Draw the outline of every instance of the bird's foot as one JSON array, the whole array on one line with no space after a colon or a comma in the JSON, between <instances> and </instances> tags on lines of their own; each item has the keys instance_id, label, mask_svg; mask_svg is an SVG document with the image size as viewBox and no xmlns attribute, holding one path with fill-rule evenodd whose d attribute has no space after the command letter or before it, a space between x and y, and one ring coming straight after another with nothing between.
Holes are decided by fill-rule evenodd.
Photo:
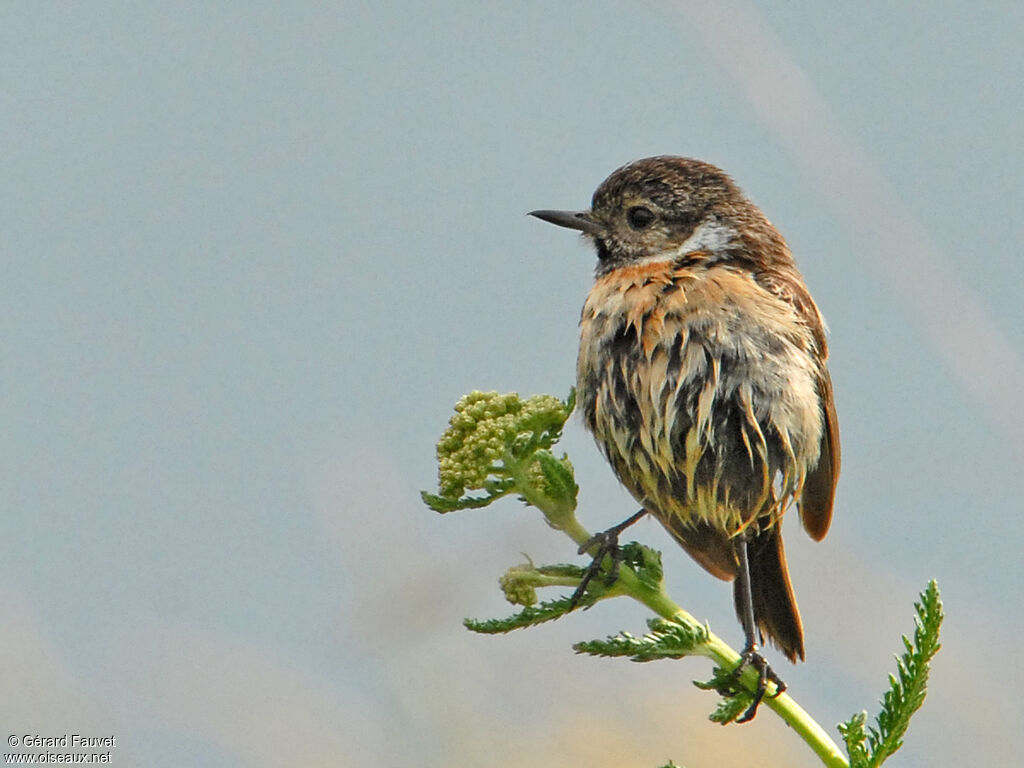
<instances>
[{"instance_id":1,"label":"bird's foot","mask_svg":"<svg viewBox=\"0 0 1024 768\"><path fill-rule=\"evenodd\" d=\"M775 685L775 690L769 698L775 698L786 690L786 685L773 670L764 658L759 652L757 644L751 644L746 647L741 655L741 660L732 673L732 677L737 680L747 667L753 667L758 673L758 684L753 696L753 700L742 716L737 719L737 723L748 722L754 718L757 712L759 705L766 695L769 682Z\"/></svg>"},{"instance_id":2,"label":"bird's foot","mask_svg":"<svg viewBox=\"0 0 1024 768\"><path fill-rule=\"evenodd\" d=\"M621 560L621 553L619 545L619 534L646 514L646 510L641 510L626 520L602 532L597 533L581 545L578 550L578 554L584 554L596 547L592 554L592 560L584 574L578 586L570 598L570 610L574 609L582 598L591 582L602 570L603 564L606 557L611 558L611 563L604 581L605 586L610 586L614 584L618 577Z\"/></svg>"}]
</instances>

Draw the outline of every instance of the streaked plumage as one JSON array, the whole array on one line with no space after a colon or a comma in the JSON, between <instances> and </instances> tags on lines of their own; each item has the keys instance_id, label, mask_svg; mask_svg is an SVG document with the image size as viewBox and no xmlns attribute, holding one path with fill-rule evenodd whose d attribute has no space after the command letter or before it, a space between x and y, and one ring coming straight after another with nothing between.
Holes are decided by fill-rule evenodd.
<instances>
[{"instance_id":1,"label":"streaked plumage","mask_svg":"<svg viewBox=\"0 0 1024 768\"><path fill-rule=\"evenodd\" d=\"M783 238L719 168L687 158L660 157L637 161L614 172L595 192L591 211L581 213L537 212L544 219L579 229L595 243L599 258L596 281L582 310L577 386L582 416L625 487L705 569L721 579L734 579L738 572L737 541L744 536L749 556L755 622L791 660L804 657L803 630L788 576L779 528L782 516L795 502L807 533L820 540L828 531L839 464L839 444L822 318L805 287Z\"/></svg>"}]
</instances>

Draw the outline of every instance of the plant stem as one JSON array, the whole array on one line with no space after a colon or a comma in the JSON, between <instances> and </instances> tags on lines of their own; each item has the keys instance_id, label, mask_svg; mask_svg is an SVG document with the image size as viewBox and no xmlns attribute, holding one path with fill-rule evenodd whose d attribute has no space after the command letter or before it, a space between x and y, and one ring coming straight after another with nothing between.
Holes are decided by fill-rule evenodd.
<instances>
[{"instance_id":1,"label":"plant stem","mask_svg":"<svg viewBox=\"0 0 1024 768\"><path fill-rule=\"evenodd\" d=\"M837 745L824 730L787 692L770 697L766 696L762 703L776 713L798 734L829 768L849 768L849 764ZM621 564L614 590L606 595L623 594L637 600L664 619L678 621L700 627L702 623L675 603L660 586L656 589L642 583L633 570L625 564ZM722 669L733 669L740 663L741 656L722 639L709 632L707 641L694 651L712 660ZM560 514L558 525L553 525L564 532L581 547L592 540L591 534L571 514L568 521ZM750 667L741 675L740 682L751 692L756 691L758 680L756 671ZM534 504L544 511L543 505Z\"/></svg>"}]
</instances>

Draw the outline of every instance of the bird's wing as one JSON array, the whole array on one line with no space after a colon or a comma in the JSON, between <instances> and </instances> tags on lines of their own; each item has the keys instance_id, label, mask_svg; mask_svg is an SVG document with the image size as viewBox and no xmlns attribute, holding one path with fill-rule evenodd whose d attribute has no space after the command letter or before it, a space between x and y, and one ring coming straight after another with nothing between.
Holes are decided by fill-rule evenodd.
<instances>
[{"instance_id":1,"label":"bird's wing","mask_svg":"<svg viewBox=\"0 0 1024 768\"><path fill-rule=\"evenodd\" d=\"M801 520L806 531L814 540L821 540L826 535L831 521L835 491L840 469L840 447L837 417L834 402L831 379L827 370L823 368L818 384L824 418L824 427L818 463L807 475L799 504Z\"/></svg>"},{"instance_id":2,"label":"bird's wing","mask_svg":"<svg viewBox=\"0 0 1024 768\"><path fill-rule=\"evenodd\" d=\"M801 320L810 329L821 360L817 384L824 422L818 464L808 473L799 503L799 509L803 527L814 540L821 540L827 534L832 516L834 496L839 474L841 457L838 424L831 379L826 365L828 354L824 319L802 281L786 274L773 271L757 275L758 283L793 306Z\"/></svg>"}]
</instances>

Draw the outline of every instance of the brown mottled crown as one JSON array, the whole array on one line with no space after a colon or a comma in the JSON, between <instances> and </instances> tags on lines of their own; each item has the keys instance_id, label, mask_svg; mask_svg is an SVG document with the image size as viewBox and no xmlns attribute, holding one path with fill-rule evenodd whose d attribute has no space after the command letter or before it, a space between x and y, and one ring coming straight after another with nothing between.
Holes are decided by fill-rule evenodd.
<instances>
[{"instance_id":1,"label":"brown mottled crown","mask_svg":"<svg viewBox=\"0 0 1024 768\"><path fill-rule=\"evenodd\" d=\"M668 211L702 218L714 205L736 198L743 199L743 194L726 173L713 165L690 158L673 156L656 156L632 162L614 171L599 187L594 194L592 204L593 210L613 208L621 205L625 196L644 196Z\"/></svg>"}]
</instances>

